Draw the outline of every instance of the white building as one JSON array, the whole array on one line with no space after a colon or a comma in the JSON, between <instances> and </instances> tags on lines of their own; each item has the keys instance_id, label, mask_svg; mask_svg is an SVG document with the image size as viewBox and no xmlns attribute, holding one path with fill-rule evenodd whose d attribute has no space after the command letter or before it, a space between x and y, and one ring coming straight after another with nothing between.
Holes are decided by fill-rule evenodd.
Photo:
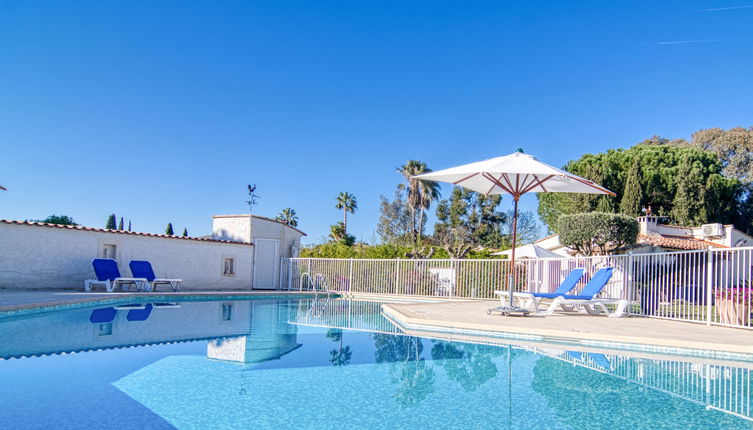
<instances>
[{"instance_id":1,"label":"white building","mask_svg":"<svg viewBox=\"0 0 753 430\"><path fill-rule=\"evenodd\" d=\"M184 279L183 288L190 290L229 290L274 289L280 286L280 258L295 255L300 247L300 238L306 234L295 228L269 218L246 215L213 217L213 236L200 238L176 236L20 221L0 220L0 289L83 289L83 280L95 278L91 263L92 258L112 258L117 260L121 276L132 277L128 264L132 260L150 260L157 277Z\"/></svg>"},{"instance_id":2,"label":"white building","mask_svg":"<svg viewBox=\"0 0 753 430\"><path fill-rule=\"evenodd\" d=\"M637 218L640 227L637 244L633 251L639 253L648 253L683 250L702 250L710 247L721 248L727 248L753 246L753 237L737 229L732 225L725 225L717 223L693 227L668 225L663 223L664 218L655 216L644 216ZM559 240L559 235L555 234L533 242L536 245L566 257L575 255L575 251L561 244Z\"/></svg>"}]
</instances>

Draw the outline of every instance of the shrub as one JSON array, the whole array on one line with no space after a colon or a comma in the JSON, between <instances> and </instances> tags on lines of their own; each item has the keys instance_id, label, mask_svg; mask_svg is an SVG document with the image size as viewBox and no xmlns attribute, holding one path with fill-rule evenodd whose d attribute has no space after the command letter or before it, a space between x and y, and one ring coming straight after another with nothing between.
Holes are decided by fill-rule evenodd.
<instances>
[{"instance_id":1,"label":"shrub","mask_svg":"<svg viewBox=\"0 0 753 430\"><path fill-rule=\"evenodd\" d=\"M560 235L560 243L573 249L582 255L589 256L597 253L606 254L636 243L639 228L639 224L634 218L624 215L599 212L562 215L558 220L558 231Z\"/></svg>"},{"instance_id":2,"label":"shrub","mask_svg":"<svg viewBox=\"0 0 753 430\"><path fill-rule=\"evenodd\" d=\"M343 258L366 259L406 259L411 252L416 250L412 247L388 244L369 246L371 245L358 244L351 246L346 245L339 241L330 242L302 249L300 256L303 258ZM466 258L471 259L487 259L500 258L491 254L494 250L472 250L466 254ZM437 246L433 246L434 250L431 254L430 258L435 259L448 259L451 258L444 248ZM425 246L424 250L428 251L429 246Z\"/></svg>"}]
</instances>

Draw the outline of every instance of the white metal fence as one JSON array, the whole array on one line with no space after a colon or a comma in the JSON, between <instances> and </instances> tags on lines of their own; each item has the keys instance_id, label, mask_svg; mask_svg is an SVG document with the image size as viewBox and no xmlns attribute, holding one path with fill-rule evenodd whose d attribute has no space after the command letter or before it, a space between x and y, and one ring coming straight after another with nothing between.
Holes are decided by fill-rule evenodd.
<instances>
[{"instance_id":1,"label":"white metal fence","mask_svg":"<svg viewBox=\"0 0 753 430\"><path fill-rule=\"evenodd\" d=\"M553 292L572 269L579 267L586 268L586 273L573 293L580 291L599 268L614 267L613 275L600 296L627 299L632 303L627 312L636 315L753 329L751 314L753 299L753 248L725 248L691 251L550 259L527 259L517 261L514 275L516 291ZM330 289L339 292L366 293L395 296L417 296L438 298L495 298L494 290L507 289L506 280L511 272L509 260L369 259L333 259L296 258L284 259L281 268L281 286L288 289L299 289L299 278L305 273L323 275Z\"/></svg>"}]
</instances>

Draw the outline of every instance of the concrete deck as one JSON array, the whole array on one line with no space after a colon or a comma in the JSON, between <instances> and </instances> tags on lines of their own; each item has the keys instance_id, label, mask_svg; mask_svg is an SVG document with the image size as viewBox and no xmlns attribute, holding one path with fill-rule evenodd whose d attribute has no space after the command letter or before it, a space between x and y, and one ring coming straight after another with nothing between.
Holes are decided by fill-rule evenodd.
<instances>
[{"instance_id":1,"label":"concrete deck","mask_svg":"<svg viewBox=\"0 0 753 430\"><path fill-rule=\"evenodd\" d=\"M646 345L657 347L739 354L750 354L753 360L753 331L649 318L630 317L616 318L570 313L556 313L550 316L513 316L487 315L486 310L498 306L499 301L447 302L423 303L383 304L383 312L410 331L424 332L434 330L449 332L453 330L480 333L536 338L540 337L542 341L566 342L579 344L592 343L626 344L635 347Z\"/></svg>"}]
</instances>

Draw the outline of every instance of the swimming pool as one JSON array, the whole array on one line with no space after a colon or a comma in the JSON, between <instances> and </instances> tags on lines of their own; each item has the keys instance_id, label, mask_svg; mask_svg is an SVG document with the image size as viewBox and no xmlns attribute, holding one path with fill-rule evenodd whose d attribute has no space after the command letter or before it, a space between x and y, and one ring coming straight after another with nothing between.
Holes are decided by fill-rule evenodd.
<instances>
[{"instance_id":1,"label":"swimming pool","mask_svg":"<svg viewBox=\"0 0 753 430\"><path fill-rule=\"evenodd\" d=\"M4 428L178 428L182 429L227 428L475 428L568 429L617 427L646 429L705 428L752 428L753 367L748 363L720 363L682 357L626 355L605 351L575 349L560 345L488 345L406 336L380 314L380 302L338 299L313 301L309 300L257 300L136 303L131 306L85 308L0 319L0 420Z\"/></svg>"}]
</instances>

